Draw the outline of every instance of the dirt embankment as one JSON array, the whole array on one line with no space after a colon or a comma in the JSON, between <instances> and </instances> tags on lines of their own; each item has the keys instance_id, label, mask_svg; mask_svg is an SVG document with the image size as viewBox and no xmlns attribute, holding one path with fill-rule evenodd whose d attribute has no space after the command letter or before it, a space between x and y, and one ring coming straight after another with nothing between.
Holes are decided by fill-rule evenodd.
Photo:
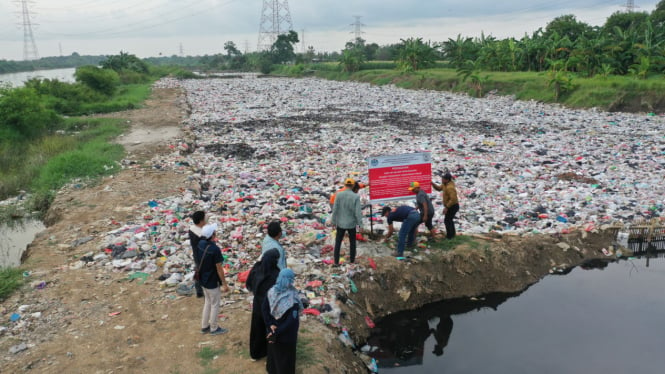
<instances>
[{"instance_id":1,"label":"dirt embankment","mask_svg":"<svg viewBox=\"0 0 665 374\"><path fill-rule=\"evenodd\" d=\"M81 188L69 187L59 193L49 213L49 228L34 241L25 267L30 271L29 284L3 303L0 310L5 318L23 305L29 313L40 313L39 317L26 318L0 335L0 372L91 373L200 373L205 371L231 373L264 373L265 361L251 362L248 358L248 343L250 312L244 294L238 293L226 297L232 302L222 308L223 325L231 331L218 338L199 334L201 299L179 296L170 288L162 288L154 276L144 282L128 279L127 273L95 268L72 269L66 266L88 251L98 251L103 234L118 227L116 222L137 219L132 209L135 204L176 194L186 189L200 188L187 178L187 169L166 171L160 165L160 156L168 152L174 138L154 135L167 133L181 137L179 125L187 110L178 90L156 89L146 108L113 115L130 121L133 129L124 138L130 152L126 170L93 186ZM359 291L346 295L352 301L342 305L347 317L342 321L359 344L369 333L364 316L377 319L400 310L417 308L425 304L447 298L478 296L490 292L517 292L539 280L553 268L562 269L602 255L599 250L609 244L609 235L580 233L558 238L549 236L526 238L479 239L482 248L460 248L450 252L434 252L403 263L390 257L376 258L377 270L370 270L365 257L360 259L360 267L367 269L352 277ZM363 361L337 339L338 330L309 317L301 325L300 339L310 347L310 364L299 363L299 371L306 373L366 373ZM206 362L197 356L206 348L218 353L216 358ZM26 342L26 349L17 353L8 353L10 348ZM85 243L75 242L83 238L92 238Z\"/></svg>"},{"instance_id":2,"label":"dirt embankment","mask_svg":"<svg viewBox=\"0 0 665 374\"><path fill-rule=\"evenodd\" d=\"M352 302L345 305L344 310L349 316L349 324L355 340L363 342L370 333L364 316L377 319L399 311L417 309L426 304L448 299L475 297L491 293L514 293L522 291L549 274L565 272L587 261L605 257L601 250L610 246L613 238L608 232L589 233L580 231L563 236L540 235L529 237L506 236L500 239L478 239L483 245L479 248L461 247L449 252L434 252L416 261L403 262L390 257L381 258L377 263L377 270L373 272L364 272L353 278L358 290L355 294L348 295Z\"/></svg>"}]
</instances>

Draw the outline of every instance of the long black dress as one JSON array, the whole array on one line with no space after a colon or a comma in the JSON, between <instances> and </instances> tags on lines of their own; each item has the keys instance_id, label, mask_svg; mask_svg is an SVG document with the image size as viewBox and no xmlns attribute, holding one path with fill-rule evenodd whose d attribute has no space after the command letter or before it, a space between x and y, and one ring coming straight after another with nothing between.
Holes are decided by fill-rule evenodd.
<instances>
[{"instance_id":1,"label":"long black dress","mask_svg":"<svg viewBox=\"0 0 665 374\"><path fill-rule=\"evenodd\" d=\"M277 326L274 343L268 343L268 353L266 367L268 374L295 374L297 345L297 338L299 327L299 317L300 305L296 303L281 316L280 319L275 319L270 313L271 307L268 298L263 303L263 315L267 325L273 325Z\"/></svg>"},{"instance_id":2,"label":"long black dress","mask_svg":"<svg viewBox=\"0 0 665 374\"><path fill-rule=\"evenodd\" d=\"M261 308L269 290L275 283L280 271L277 265L279 257L279 251L276 249L271 249L263 254L262 260L254 266L258 266L257 271L246 280L246 288L254 294L250 333L250 357L253 359L259 359L267 356L266 326L264 321Z\"/></svg>"}]
</instances>

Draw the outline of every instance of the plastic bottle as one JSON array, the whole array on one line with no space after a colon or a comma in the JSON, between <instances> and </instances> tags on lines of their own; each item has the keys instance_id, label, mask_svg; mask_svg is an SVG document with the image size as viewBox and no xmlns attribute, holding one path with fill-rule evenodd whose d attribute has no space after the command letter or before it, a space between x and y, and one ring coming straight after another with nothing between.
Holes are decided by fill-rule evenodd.
<instances>
[{"instance_id":1,"label":"plastic bottle","mask_svg":"<svg viewBox=\"0 0 665 374\"><path fill-rule=\"evenodd\" d=\"M370 363L368 366L369 370L373 373L378 373L378 365L375 359L376 358L372 358Z\"/></svg>"}]
</instances>

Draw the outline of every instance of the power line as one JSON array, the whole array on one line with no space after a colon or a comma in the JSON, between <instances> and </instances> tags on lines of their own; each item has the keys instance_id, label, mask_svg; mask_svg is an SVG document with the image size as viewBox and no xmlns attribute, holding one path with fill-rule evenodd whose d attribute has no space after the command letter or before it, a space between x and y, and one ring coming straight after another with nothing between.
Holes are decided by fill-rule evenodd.
<instances>
[{"instance_id":1,"label":"power line","mask_svg":"<svg viewBox=\"0 0 665 374\"><path fill-rule=\"evenodd\" d=\"M182 9L176 10L159 15L153 16L151 20L145 20L148 21L154 21L154 18L160 18L159 22L151 24L147 24L141 25L140 22L133 22L124 26L116 26L112 28L87 32L82 32L74 34L68 33L48 33L51 35L74 36L79 36L84 33L87 36L93 35L98 36L119 36L134 33L132 32L158 27L167 24L171 24L175 22L201 14L208 13L212 10L232 3L238 0L230 0L223 3L219 3L194 12L173 18L165 19L161 16L171 13L177 13L182 14ZM120 28L120 31L111 32ZM129 27L133 25L137 27Z\"/></svg>"}]
</instances>

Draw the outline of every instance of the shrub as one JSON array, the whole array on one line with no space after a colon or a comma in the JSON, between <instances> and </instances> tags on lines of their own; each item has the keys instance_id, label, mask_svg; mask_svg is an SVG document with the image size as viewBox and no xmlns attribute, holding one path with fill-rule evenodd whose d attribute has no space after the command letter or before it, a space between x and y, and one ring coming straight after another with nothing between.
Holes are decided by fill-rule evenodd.
<instances>
[{"instance_id":1,"label":"shrub","mask_svg":"<svg viewBox=\"0 0 665 374\"><path fill-rule=\"evenodd\" d=\"M172 73L173 76L178 79L197 79L202 78L202 77L190 71L183 69L178 69Z\"/></svg>"},{"instance_id":2,"label":"shrub","mask_svg":"<svg viewBox=\"0 0 665 374\"><path fill-rule=\"evenodd\" d=\"M142 74L149 74L149 67L147 63L140 59L135 55L120 51L119 55L109 56L106 60L101 62L101 66L105 69L110 69L119 72L127 70Z\"/></svg>"},{"instance_id":3,"label":"shrub","mask_svg":"<svg viewBox=\"0 0 665 374\"><path fill-rule=\"evenodd\" d=\"M134 84L145 83L150 80L149 76L145 73L141 73L131 70L122 70L118 72L121 84Z\"/></svg>"},{"instance_id":4,"label":"shrub","mask_svg":"<svg viewBox=\"0 0 665 374\"><path fill-rule=\"evenodd\" d=\"M18 134L25 139L35 138L41 135L46 131L51 131L63 120L52 110L46 107L35 90L31 88L24 87L13 89L0 91L0 132L14 137Z\"/></svg>"},{"instance_id":5,"label":"shrub","mask_svg":"<svg viewBox=\"0 0 665 374\"><path fill-rule=\"evenodd\" d=\"M19 268L2 268L0 271L0 301L6 298L23 283L22 272Z\"/></svg>"},{"instance_id":6,"label":"shrub","mask_svg":"<svg viewBox=\"0 0 665 374\"><path fill-rule=\"evenodd\" d=\"M83 66L76 69L75 76L76 81L82 83L96 91L104 94L110 96L114 93L120 81L119 75L115 71L107 69L102 69L88 64L87 66Z\"/></svg>"},{"instance_id":7,"label":"shrub","mask_svg":"<svg viewBox=\"0 0 665 374\"><path fill-rule=\"evenodd\" d=\"M80 113L81 104L96 101L102 100L106 97L100 93L93 90L86 85L78 83L73 84L62 82L56 79L51 80L34 78L26 82L25 86L33 89L41 96L43 101L48 108L52 109L61 114L72 115Z\"/></svg>"}]
</instances>

